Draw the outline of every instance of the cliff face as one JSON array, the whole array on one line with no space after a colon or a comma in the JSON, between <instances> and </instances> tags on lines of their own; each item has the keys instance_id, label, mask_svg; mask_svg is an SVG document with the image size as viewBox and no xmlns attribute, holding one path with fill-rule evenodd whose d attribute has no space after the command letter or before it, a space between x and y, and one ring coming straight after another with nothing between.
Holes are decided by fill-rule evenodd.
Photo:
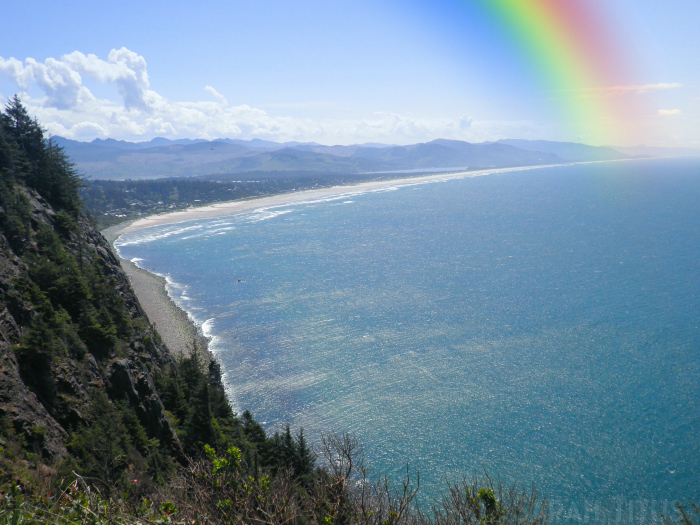
<instances>
[{"instance_id":1,"label":"cliff face","mask_svg":"<svg viewBox=\"0 0 700 525\"><path fill-rule=\"evenodd\" d=\"M0 417L9 420L16 434L25 440L29 448L49 461L67 455L65 443L70 431L92 424L88 413L92 391L103 391L111 401L129 404L150 438L157 438L173 457L183 457L182 448L177 436L165 416L163 405L154 385L154 372L174 368L172 357L148 321L124 273L106 241L85 219L58 212L35 191L13 183L13 211L0 206ZM18 236L17 216L24 227Z\"/></svg>"}]
</instances>

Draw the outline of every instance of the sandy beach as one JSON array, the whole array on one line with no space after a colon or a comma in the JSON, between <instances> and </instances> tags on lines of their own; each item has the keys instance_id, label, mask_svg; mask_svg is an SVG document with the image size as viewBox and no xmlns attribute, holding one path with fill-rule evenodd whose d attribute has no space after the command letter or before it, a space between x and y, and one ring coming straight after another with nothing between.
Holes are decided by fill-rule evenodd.
<instances>
[{"instance_id":1,"label":"sandy beach","mask_svg":"<svg viewBox=\"0 0 700 525\"><path fill-rule=\"evenodd\" d=\"M156 329L174 356L189 355L194 342L203 350L208 344L196 325L190 319L185 311L180 308L170 297L167 292L165 279L138 267L132 262L122 259L121 264L130 279L133 288L151 323L155 324Z\"/></svg>"},{"instance_id":2,"label":"sandy beach","mask_svg":"<svg viewBox=\"0 0 700 525\"><path fill-rule=\"evenodd\" d=\"M111 244L120 236L125 233L141 230L149 227L195 220L227 216L263 208L288 204L296 202L338 195L358 193L396 186L410 185L445 180L519 171L558 166L563 165L530 166L445 173L390 179L340 186L301 191L249 199L225 202L175 212L149 216L141 219L124 223L108 228L102 232Z\"/></svg>"},{"instance_id":3,"label":"sandy beach","mask_svg":"<svg viewBox=\"0 0 700 525\"><path fill-rule=\"evenodd\" d=\"M391 187L417 184L445 180L540 168L550 166L529 166L523 167L494 169L449 173L392 179L282 194L251 199L219 203L166 214L154 215L133 221L126 222L103 230L102 233L111 245L123 234L144 229L149 227L210 218L228 216L260 209L333 196L372 191ZM206 340L200 330L180 307L171 299L166 290L166 282L164 278L151 273L126 260L121 259L122 266L129 277L135 292L150 321L156 324L156 328L166 344L176 356L188 352L194 338L205 348Z\"/></svg>"}]
</instances>

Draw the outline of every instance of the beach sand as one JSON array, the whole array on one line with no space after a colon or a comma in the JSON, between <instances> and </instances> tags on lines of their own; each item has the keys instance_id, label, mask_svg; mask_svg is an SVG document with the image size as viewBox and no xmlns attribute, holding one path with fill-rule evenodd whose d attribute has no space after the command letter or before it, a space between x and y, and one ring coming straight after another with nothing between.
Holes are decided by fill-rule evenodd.
<instances>
[{"instance_id":1,"label":"beach sand","mask_svg":"<svg viewBox=\"0 0 700 525\"><path fill-rule=\"evenodd\" d=\"M481 176L490 174L539 168L547 166L529 166L523 167L436 174L396 179L392 179L303 191L250 199L220 203L166 214L154 215L113 226L101 231L112 247L120 235L154 226L233 215L258 209L333 196L364 192L397 186L460 178ZM149 272L126 260L121 259L122 266L129 277L133 288L150 321L156 324L156 329L168 347L174 355L188 354L194 339L200 346L206 348L206 338L188 316L167 294L165 279Z\"/></svg>"},{"instance_id":2,"label":"beach sand","mask_svg":"<svg viewBox=\"0 0 700 525\"><path fill-rule=\"evenodd\" d=\"M207 342L201 332L184 311L171 299L166 290L166 280L137 266L129 261L121 259L122 266L129 277L133 288L149 320L153 324L172 354L176 357L190 354L193 344L197 344L198 348L207 349Z\"/></svg>"},{"instance_id":3,"label":"beach sand","mask_svg":"<svg viewBox=\"0 0 700 525\"><path fill-rule=\"evenodd\" d=\"M339 195L359 193L395 186L410 185L443 180L482 176L491 174L558 166L558 165L531 166L455 172L388 179L362 183L294 192L262 197L220 203L169 213L154 215L120 224L106 229L102 233L112 243L122 234L151 227L188 221L233 215L259 209Z\"/></svg>"}]
</instances>

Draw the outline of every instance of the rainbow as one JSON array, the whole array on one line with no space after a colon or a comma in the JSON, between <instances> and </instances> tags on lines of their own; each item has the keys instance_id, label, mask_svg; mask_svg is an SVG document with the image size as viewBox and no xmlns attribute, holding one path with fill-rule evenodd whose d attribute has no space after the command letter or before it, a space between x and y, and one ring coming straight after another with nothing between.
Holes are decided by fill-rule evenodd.
<instances>
[{"instance_id":1,"label":"rainbow","mask_svg":"<svg viewBox=\"0 0 700 525\"><path fill-rule=\"evenodd\" d=\"M589 0L461 0L479 11L480 15L491 21L519 52L537 76L568 126L570 136L589 143L619 143L633 140L634 110L626 100L622 101L613 87L623 84L629 76L628 65L612 30L608 27L602 12Z\"/></svg>"}]
</instances>

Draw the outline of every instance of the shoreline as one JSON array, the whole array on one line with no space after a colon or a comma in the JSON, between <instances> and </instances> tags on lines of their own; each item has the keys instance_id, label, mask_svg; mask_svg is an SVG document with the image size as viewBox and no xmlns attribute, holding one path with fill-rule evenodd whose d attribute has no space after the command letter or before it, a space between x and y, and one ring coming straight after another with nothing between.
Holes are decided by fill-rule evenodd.
<instances>
[{"instance_id":1,"label":"shoreline","mask_svg":"<svg viewBox=\"0 0 700 525\"><path fill-rule=\"evenodd\" d=\"M499 170L483 170L468 172L448 173L377 181L312 190L299 191L242 200L224 202L170 213L148 216L144 218L127 221L105 229L101 232L127 275L135 293L150 322L154 324L158 333L175 358L189 355L193 340L204 350L204 354L213 359L208 349L208 341L201 329L167 292L166 279L141 267L129 260L120 257L114 243L123 234L155 226L237 214L261 208L289 204L307 199L360 192L403 184L414 184L450 178L460 178L513 170L513 167ZM524 167L516 170L531 169L535 167Z\"/></svg>"},{"instance_id":2,"label":"shoreline","mask_svg":"<svg viewBox=\"0 0 700 525\"><path fill-rule=\"evenodd\" d=\"M188 355L193 341L211 357L208 351L208 341L201 329L173 299L168 293L166 287L166 279L138 266L134 263L120 257L114 243L122 234L142 230L150 227L239 214L263 208L281 206L311 199L369 191L396 186L405 186L439 181L474 177L518 171L611 161L588 161L590 162L498 168L469 171L451 172L390 179L281 194L241 200L224 202L163 214L151 215L144 218L129 221L107 228L101 232L121 264L130 281L135 293L149 320L156 325L157 331L174 356Z\"/></svg>"},{"instance_id":3,"label":"shoreline","mask_svg":"<svg viewBox=\"0 0 700 525\"><path fill-rule=\"evenodd\" d=\"M316 198L370 191L398 185L411 185L446 180L484 176L494 174L565 166L598 162L612 162L610 161L588 161L590 162L541 165L485 169L470 171L446 172L437 174L421 175L410 177L393 178L310 190L306 190L217 203L168 213L152 215L118 224L105 229L101 232L111 245L123 234L141 230L151 227L190 221L234 215L262 208L285 205Z\"/></svg>"},{"instance_id":4,"label":"shoreline","mask_svg":"<svg viewBox=\"0 0 700 525\"><path fill-rule=\"evenodd\" d=\"M178 358L189 355L194 343L200 350L204 350L203 355L208 355L208 340L202 333L201 329L194 323L185 310L178 306L168 293L166 287L166 279L142 268L128 260L120 258L120 262L146 315L174 357Z\"/></svg>"}]
</instances>

